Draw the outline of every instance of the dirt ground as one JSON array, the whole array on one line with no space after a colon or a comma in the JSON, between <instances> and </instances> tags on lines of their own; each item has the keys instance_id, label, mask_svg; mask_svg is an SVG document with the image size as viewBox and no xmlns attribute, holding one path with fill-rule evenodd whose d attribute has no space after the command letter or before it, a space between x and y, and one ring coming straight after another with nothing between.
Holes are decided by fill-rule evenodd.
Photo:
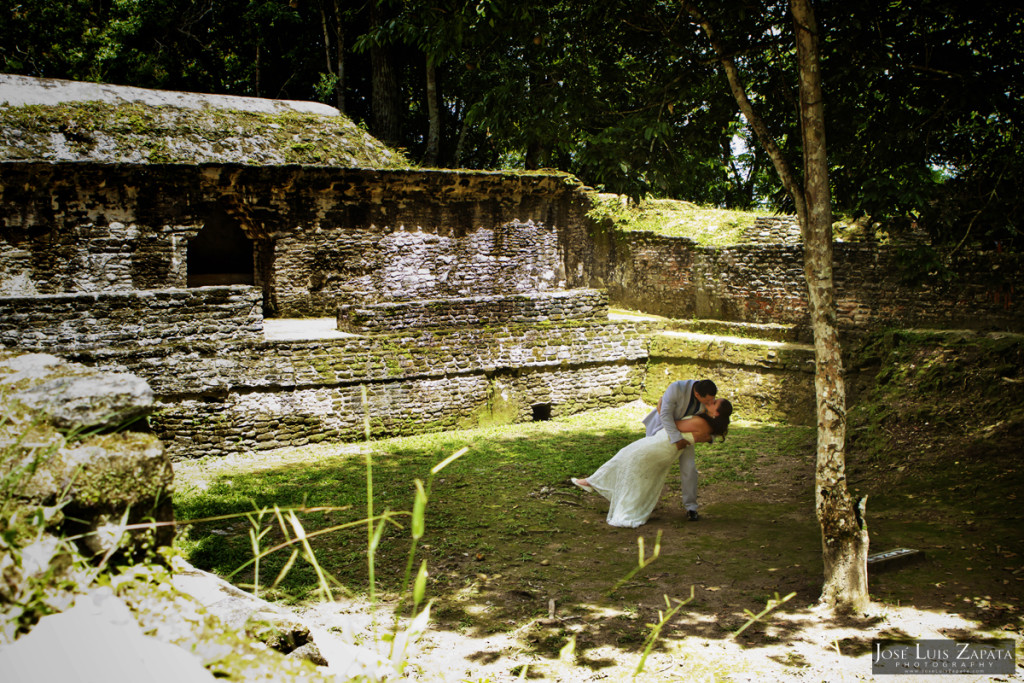
<instances>
[{"instance_id":1,"label":"dirt ground","mask_svg":"<svg viewBox=\"0 0 1024 683\"><path fill-rule=\"evenodd\" d=\"M521 527L524 538L512 547L482 544L456 553L427 544L424 549L432 569L433 591L443 596L434 609L432 623L407 671L412 681L512 681L522 675L531 680L587 681L631 679L640 661L651 626L666 611L691 597L665 623L637 681L870 681L872 639L946 639L1007 638L1016 640L1019 663L1024 622L1024 534L1019 507L956 506L957 487L921 491L910 471L850 467L851 484L869 494L868 514L873 553L903 547L922 551L922 559L889 570L873 570L869 584L874 606L870 613L838 620L814 607L822 579L819 529L813 512L813 465L776 460L759 463L755 482L722 482L701 486L701 521L687 522L678 494L678 480L672 475L652 519L637 530L605 525L606 501L569 485L526 492L546 502L550 513L542 525ZM305 615L336 634L347 628L357 641L371 630L371 610L349 602L344 608L322 604ZM660 533L660 556L613 592L606 576L624 576L638 563L638 538L643 538L645 557L650 557ZM795 595L737 638L731 635L773 597ZM1013 676L958 676L956 680L1023 681L1020 665ZM983 468L969 471L970 477L996 477ZM923 680L950 680L945 674Z\"/></svg>"}]
</instances>

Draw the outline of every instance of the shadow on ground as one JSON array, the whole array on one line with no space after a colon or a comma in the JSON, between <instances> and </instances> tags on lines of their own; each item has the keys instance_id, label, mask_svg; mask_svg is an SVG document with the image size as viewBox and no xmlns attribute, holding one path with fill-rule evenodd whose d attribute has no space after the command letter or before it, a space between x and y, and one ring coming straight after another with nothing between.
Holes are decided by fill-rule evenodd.
<instances>
[{"instance_id":1,"label":"shadow on ground","mask_svg":"<svg viewBox=\"0 0 1024 683\"><path fill-rule=\"evenodd\" d=\"M204 483L180 497L178 519L228 514L265 506L332 505L349 509L302 517L308 531L357 519L366 512L366 447L373 450L374 511L412 509L413 478L428 480L429 468L465 444L471 450L432 479L425 534L414 561L428 560L434 629L459 634L474 644L462 656L479 665L524 658L552 662L575 637L575 663L593 672L619 671L623 652L638 654L659 613L693 595L664 628L654 651L699 659L696 642L724 641L774 597L796 594L773 614L734 640L738 649L773 648L767 656L796 671L808 664L799 653L779 654L776 646L799 642L809 629L832 628L875 635L837 637L833 646L843 655L856 658L869 650L871 637L903 635L898 628L885 631L878 616L830 621L812 608L822 585L820 533L814 514L813 429L755 424L734 426L725 445L700 448L702 520L688 523L680 504L678 475L674 467L659 505L648 524L635 530L605 525L606 501L572 487L567 477L587 474L637 435L634 425L641 408L633 407L613 426L590 430L561 426L491 433L481 439L468 432L438 438L427 446L399 439L365 446L288 452L262 464L255 453L247 464L185 474ZM868 500L872 553L902 546L923 551L923 561L871 577L870 590L876 603L956 614L1014 638L1021 630L1024 542L1019 504L1011 504L1024 481L1004 454L961 460L950 459L919 470L888 471L850 456L851 479ZM247 520L192 527L183 546L196 565L226 575L250 556ZM319 537L314 548L318 562L344 585L365 592L367 530L364 526ZM391 528L382 537L375 565L378 592L389 602L396 601L408 561L409 529ZM316 585L313 567L296 565L282 585L294 596L313 597ZM618 585L638 564L640 538L649 559L660 536L659 557L624 583ZM268 560L263 576L273 576L284 559ZM243 585L253 577L243 571L234 579ZM962 482L985 482L970 491Z\"/></svg>"}]
</instances>

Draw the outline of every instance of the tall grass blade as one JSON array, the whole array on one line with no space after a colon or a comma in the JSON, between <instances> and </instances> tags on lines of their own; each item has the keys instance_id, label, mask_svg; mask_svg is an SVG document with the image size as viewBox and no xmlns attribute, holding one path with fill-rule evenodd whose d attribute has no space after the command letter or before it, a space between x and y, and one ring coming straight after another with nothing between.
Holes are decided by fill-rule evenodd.
<instances>
[{"instance_id":1,"label":"tall grass blade","mask_svg":"<svg viewBox=\"0 0 1024 683\"><path fill-rule=\"evenodd\" d=\"M426 586L426 581L428 576L427 567L427 560L422 560L414 585L413 596L414 611L418 608L424 597Z\"/></svg>"},{"instance_id":2,"label":"tall grass blade","mask_svg":"<svg viewBox=\"0 0 1024 683\"><path fill-rule=\"evenodd\" d=\"M797 592L792 592L781 599L776 591L774 599L768 599L765 609L757 614L753 614L750 610L745 610L745 614L749 617L747 622L729 637L734 639L755 623L760 620L776 608L787 602L795 596Z\"/></svg>"},{"instance_id":3,"label":"tall grass blade","mask_svg":"<svg viewBox=\"0 0 1024 683\"><path fill-rule=\"evenodd\" d=\"M643 537L638 537L638 555L639 553L638 565L617 582L607 593L608 596L612 595L620 588L633 578L636 574L657 559L660 555L660 551L662 531L658 530L656 537L654 550L650 558L645 558L644 540Z\"/></svg>"},{"instance_id":4,"label":"tall grass blade","mask_svg":"<svg viewBox=\"0 0 1024 683\"><path fill-rule=\"evenodd\" d=\"M438 473L450 464L467 453L470 448L467 446L460 449L444 460L434 466L430 471L431 475L435 475Z\"/></svg>"},{"instance_id":5,"label":"tall grass blade","mask_svg":"<svg viewBox=\"0 0 1024 683\"><path fill-rule=\"evenodd\" d=\"M333 595L324 571L316 557L310 545L305 531L300 521L293 511L289 511L289 520L304 550L304 558L313 566L317 576L319 590L326 601L333 601ZM382 528L384 523L382 519L381 526Z\"/></svg>"},{"instance_id":6,"label":"tall grass blade","mask_svg":"<svg viewBox=\"0 0 1024 683\"><path fill-rule=\"evenodd\" d=\"M665 613L659 610L659 619L658 623L649 625L652 629L645 641L645 645L636 669L631 677L635 680L637 676L641 674L644 668L646 660L658 639L663 628L674 616L682 607L690 602L694 599L695 589L691 584L691 589L690 596L684 601L677 601L677 605L673 607L667 595L664 598L668 609Z\"/></svg>"}]
</instances>

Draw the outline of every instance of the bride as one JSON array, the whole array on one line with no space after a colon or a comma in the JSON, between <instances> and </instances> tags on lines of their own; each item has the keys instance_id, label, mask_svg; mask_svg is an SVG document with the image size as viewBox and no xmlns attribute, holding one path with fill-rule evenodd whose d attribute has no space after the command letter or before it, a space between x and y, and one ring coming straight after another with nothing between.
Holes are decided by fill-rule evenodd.
<instances>
[{"instance_id":1,"label":"bride","mask_svg":"<svg viewBox=\"0 0 1024 683\"><path fill-rule=\"evenodd\" d=\"M679 451L662 430L650 436L642 438L626 446L591 475L583 479L571 478L572 483L585 490L598 493L607 499L610 505L606 521L611 526L636 527L645 523L658 502L671 465L678 459ZM677 421L676 425L685 440L692 444L712 441L712 436L725 436L733 406L727 399L716 399L708 413L702 413Z\"/></svg>"}]
</instances>

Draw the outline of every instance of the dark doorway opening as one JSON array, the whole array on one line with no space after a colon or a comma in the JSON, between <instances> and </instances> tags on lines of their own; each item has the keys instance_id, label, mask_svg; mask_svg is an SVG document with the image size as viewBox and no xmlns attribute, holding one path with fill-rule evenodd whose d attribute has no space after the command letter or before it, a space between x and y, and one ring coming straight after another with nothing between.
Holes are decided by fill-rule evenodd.
<instances>
[{"instance_id":1,"label":"dark doorway opening","mask_svg":"<svg viewBox=\"0 0 1024 683\"><path fill-rule=\"evenodd\" d=\"M532 417L533 421L547 421L551 419L552 409L550 404L535 404L531 406L532 412Z\"/></svg>"},{"instance_id":2,"label":"dark doorway opening","mask_svg":"<svg viewBox=\"0 0 1024 683\"><path fill-rule=\"evenodd\" d=\"M222 211L215 211L208 218L204 227L189 241L187 253L187 287L193 287L240 284L247 285L254 285L254 250L253 243L233 219Z\"/></svg>"}]
</instances>

